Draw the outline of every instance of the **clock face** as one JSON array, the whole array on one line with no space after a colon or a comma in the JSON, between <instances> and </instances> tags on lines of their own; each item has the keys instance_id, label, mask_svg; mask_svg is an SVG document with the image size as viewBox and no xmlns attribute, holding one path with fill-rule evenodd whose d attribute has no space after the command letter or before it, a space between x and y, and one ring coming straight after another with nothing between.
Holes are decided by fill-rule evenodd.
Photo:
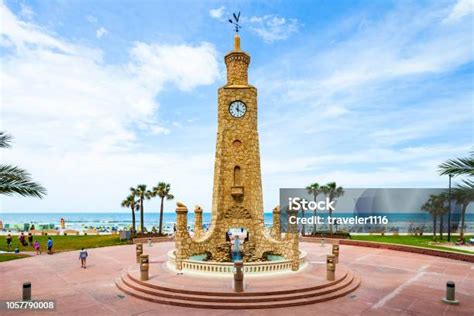
<instances>
[{"instance_id":1,"label":"clock face","mask_svg":"<svg viewBox=\"0 0 474 316\"><path fill-rule=\"evenodd\" d=\"M229 107L229 111L232 116L236 118L240 118L244 116L247 110L246 104L241 101L235 101L231 103Z\"/></svg>"}]
</instances>

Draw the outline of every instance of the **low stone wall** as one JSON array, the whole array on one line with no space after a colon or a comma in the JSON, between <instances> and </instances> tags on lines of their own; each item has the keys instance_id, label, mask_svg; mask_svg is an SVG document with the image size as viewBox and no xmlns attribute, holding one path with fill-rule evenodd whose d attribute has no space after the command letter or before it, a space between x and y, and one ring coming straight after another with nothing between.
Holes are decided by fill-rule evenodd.
<instances>
[{"instance_id":1,"label":"low stone wall","mask_svg":"<svg viewBox=\"0 0 474 316\"><path fill-rule=\"evenodd\" d=\"M463 261L474 263L474 255L460 253L426 248L395 244L384 243L367 241L354 240L344 239L339 240L339 244L344 245L360 246L365 247L384 249L394 250L434 256ZM303 238L301 241L318 243L322 240L319 238ZM327 242L334 243L334 240L325 239Z\"/></svg>"},{"instance_id":2,"label":"low stone wall","mask_svg":"<svg viewBox=\"0 0 474 316\"><path fill-rule=\"evenodd\" d=\"M174 237L170 236L168 237L151 237L149 238L147 237L133 238L133 244L141 243L144 244L148 243L148 241L150 238L153 243L160 242L165 242L174 241Z\"/></svg>"},{"instance_id":3,"label":"low stone wall","mask_svg":"<svg viewBox=\"0 0 474 316\"><path fill-rule=\"evenodd\" d=\"M231 262L198 261L196 260L187 259L182 261L182 269L185 271L191 271L203 273L215 273L232 274L235 265ZM243 268L243 272L254 274L281 272L292 272L292 260L280 260L278 261L254 262L244 262ZM170 250L168 253L168 266L173 269L176 263L175 250ZM300 250L299 263L300 269L306 265L306 252Z\"/></svg>"}]
</instances>

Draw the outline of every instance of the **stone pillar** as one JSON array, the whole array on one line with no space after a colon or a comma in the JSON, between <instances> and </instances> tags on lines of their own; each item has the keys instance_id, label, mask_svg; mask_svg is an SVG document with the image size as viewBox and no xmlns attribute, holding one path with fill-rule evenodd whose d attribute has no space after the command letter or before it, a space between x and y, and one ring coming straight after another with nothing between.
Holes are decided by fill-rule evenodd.
<instances>
[{"instance_id":1,"label":"stone pillar","mask_svg":"<svg viewBox=\"0 0 474 316\"><path fill-rule=\"evenodd\" d=\"M335 257L334 255L327 255L327 280L330 281L334 281L335 279L335 272L336 268Z\"/></svg>"},{"instance_id":2,"label":"stone pillar","mask_svg":"<svg viewBox=\"0 0 474 316\"><path fill-rule=\"evenodd\" d=\"M201 238L204 234L202 223L202 215L203 211L201 207L197 205L195 207L194 214L195 212L194 219L194 231L195 233L194 238L197 239Z\"/></svg>"},{"instance_id":3,"label":"stone pillar","mask_svg":"<svg viewBox=\"0 0 474 316\"><path fill-rule=\"evenodd\" d=\"M332 247L332 254L334 255L335 259L335 263L338 263L339 259L339 245L337 244L333 244Z\"/></svg>"},{"instance_id":4,"label":"stone pillar","mask_svg":"<svg viewBox=\"0 0 474 316\"><path fill-rule=\"evenodd\" d=\"M243 262L241 261L237 261L235 262L234 263L234 291L237 292L243 292L244 290L244 282L243 284L244 275L242 270L243 268Z\"/></svg>"},{"instance_id":5,"label":"stone pillar","mask_svg":"<svg viewBox=\"0 0 474 316\"><path fill-rule=\"evenodd\" d=\"M187 254L186 249L188 240L187 221L187 216L188 210L186 206L181 202L177 202L176 215L177 213L177 219L175 242L176 249L175 253L176 259L176 270L182 270L182 260L186 259Z\"/></svg>"},{"instance_id":6,"label":"stone pillar","mask_svg":"<svg viewBox=\"0 0 474 316\"><path fill-rule=\"evenodd\" d=\"M140 280L143 281L147 281L149 278L149 255L142 254L140 257Z\"/></svg>"},{"instance_id":7,"label":"stone pillar","mask_svg":"<svg viewBox=\"0 0 474 316\"><path fill-rule=\"evenodd\" d=\"M136 245L136 262L139 263L140 263L140 257L143 253L143 244L139 243L137 244Z\"/></svg>"},{"instance_id":8,"label":"stone pillar","mask_svg":"<svg viewBox=\"0 0 474 316\"><path fill-rule=\"evenodd\" d=\"M281 240L281 229L280 214L280 210L279 206L276 206L273 210L273 224L271 230L271 235L274 239Z\"/></svg>"},{"instance_id":9,"label":"stone pillar","mask_svg":"<svg viewBox=\"0 0 474 316\"><path fill-rule=\"evenodd\" d=\"M288 230L286 236L288 244L287 247L289 247L289 258L287 258L291 260L291 270L295 271L299 270L299 234L297 225L295 222L294 224L290 223L290 217L297 216L297 211L293 210L288 210Z\"/></svg>"}]
</instances>

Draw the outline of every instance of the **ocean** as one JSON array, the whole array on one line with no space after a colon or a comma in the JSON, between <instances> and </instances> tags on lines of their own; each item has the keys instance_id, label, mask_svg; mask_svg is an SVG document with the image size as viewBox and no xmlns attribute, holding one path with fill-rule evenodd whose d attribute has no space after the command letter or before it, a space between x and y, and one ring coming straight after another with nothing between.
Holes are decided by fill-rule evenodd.
<instances>
[{"instance_id":1,"label":"ocean","mask_svg":"<svg viewBox=\"0 0 474 316\"><path fill-rule=\"evenodd\" d=\"M23 229L25 224L34 224L37 229L46 228L59 228L60 224L60 219L64 218L66 225L66 229L80 230L91 228L96 228L102 231L109 231L114 228L120 230L131 226L131 214L124 212L109 213L105 212L90 213L82 212L77 212L73 213L0 213L0 219L3 223L4 227ZM429 214L420 212L416 213L389 213L367 214L357 214L357 216L387 216L388 222L385 226L387 230L397 229L401 232L407 232L410 227L424 227L426 232L432 231L432 219ZM159 221L159 213L155 212L146 212L144 216L146 229L151 230L153 226L158 227ZM165 226L165 231L171 231L176 218L176 213L163 213L163 222ZM466 232L474 232L474 214L468 213L465 220L466 228ZM366 232L367 228L355 225L348 227L339 224L338 229L347 228L347 230L354 232ZM265 225L269 227L272 225L272 213L266 212L264 216ZM203 223L205 227L210 223L211 217L211 213L203 213ZM188 215L188 224L191 230L194 223L194 215L191 211ZM334 213L333 216L342 217L350 217L356 215L352 213ZM452 214L452 223L457 226L460 217L458 213ZM136 216L137 227L138 227L140 216L137 211ZM444 220L447 230L447 215ZM312 216L311 212L305 216ZM312 227L310 224L305 227Z\"/></svg>"}]
</instances>

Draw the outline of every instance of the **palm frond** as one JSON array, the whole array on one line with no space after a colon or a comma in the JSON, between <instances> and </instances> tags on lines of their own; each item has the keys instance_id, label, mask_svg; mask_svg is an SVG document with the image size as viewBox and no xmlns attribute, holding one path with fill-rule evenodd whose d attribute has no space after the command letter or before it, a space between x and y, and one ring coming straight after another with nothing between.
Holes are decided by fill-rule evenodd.
<instances>
[{"instance_id":1,"label":"palm frond","mask_svg":"<svg viewBox=\"0 0 474 316\"><path fill-rule=\"evenodd\" d=\"M471 152L471 156L469 157L458 158L454 159L450 159L439 165L439 169L440 175L446 175L450 174L455 175L463 175L474 176L474 152Z\"/></svg>"},{"instance_id":2,"label":"palm frond","mask_svg":"<svg viewBox=\"0 0 474 316\"><path fill-rule=\"evenodd\" d=\"M13 138L8 134L6 132L0 131L0 148L7 148L11 147L10 142L11 142Z\"/></svg>"},{"instance_id":3,"label":"palm frond","mask_svg":"<svg viewBox=\"0 0 474 316\"><path fill-rule=\"evenodd\" d=\"M0 194L6 195L10 195L17 194L23 196L29 196L41 198L47 193L46 189L36 182L32 181L30 174L26 171L18 167L14 166L4 165L0 165Z\"/></svg>"}]
</instances>

